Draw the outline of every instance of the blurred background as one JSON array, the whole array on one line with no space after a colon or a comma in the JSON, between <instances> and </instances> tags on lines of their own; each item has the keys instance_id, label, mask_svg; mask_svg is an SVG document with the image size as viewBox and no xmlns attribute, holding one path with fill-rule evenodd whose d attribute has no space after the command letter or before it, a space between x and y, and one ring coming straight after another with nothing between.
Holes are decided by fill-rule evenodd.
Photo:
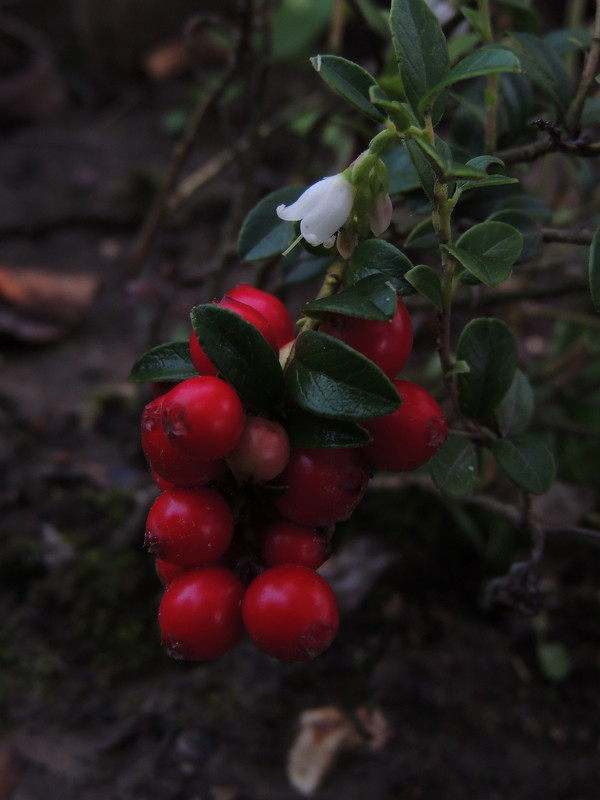
<instances>
[{"instance_id":1,"label":"blurred background","mask_svg":"<svg viewBox=\"0 0 600 800\"><path fill-rule=\"evenodd\" d=\"M600 769L600 565L597 548L568 536L549 543L535 586L492 606L486 600L491 582L531 553L530 539L490 507L447 500L419 477L376 481L351 521L340 527L327 575L339 597L343 620L331 650L310 664L281 665L245 642L215 664L174 663L161 650L156 616L161 590L151 559L142 548L145 518L156 492L139 445L140 414L151 393L127 380L133 361L155 343L189 336L189 310L242 279L278 293L294 314L318 289L319 279L285 281L277 263L241 264L237 256L237 233L248 210L266 193L293 182L308 182L343 169L373 134L319 79L307 59L322 51L350 57L375 74L390 54L385 32L386 2L185 0L3 0L0 14L0 800L289 800L298 797L520 800L596 798ZM540 498L537 511L548 520L591 523L598 518L598 437L565 445L566 467L551 497ZM410 306L415 326L415 372L425 376L435 345L435 316L421 305ZM153 221L157 197L180 157L175 189ZM564 4L539 4L543 25L563 24ZM531 330L529 348L548 332ZM193 120L208 98L209 106L196 127Z\"/></svg>"}]
</instances>

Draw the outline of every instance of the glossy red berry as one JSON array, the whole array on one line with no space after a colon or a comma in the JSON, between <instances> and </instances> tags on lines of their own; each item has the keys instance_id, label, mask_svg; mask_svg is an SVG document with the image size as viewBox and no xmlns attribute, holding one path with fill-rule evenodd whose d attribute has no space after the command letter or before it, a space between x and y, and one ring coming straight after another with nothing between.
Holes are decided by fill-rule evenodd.
<instances>
[{"instance_id":1,"label":"glossy red berry","mask_svg":"<svg viewBox=\"0 0 600 800\"><path fill-rule=\"evenodd\" d=\"M165 589L159 608L159 621L162 643L173 658L207 661L220 657L236 645L243 638L244 628L241 613L241 604L244 593L244 586L234 573L222 566L206 566L184 572L174 578Z\"/></svg>"},{"instance_id":2,"label":"glossy red berry","mask_svg":"<svg viewBox=\"0 0 600 800\"><path fill-rule=\"evenodd\" d=\"M294 338L294 323L286 307L278 298L271 294L246 283L242 283L227 291L226 296L250 306L262 314L265 319L269 322L273 329L277 340L278 348L282 347Z\"/></svg>"},{"instance_id":3,"label":"glossy red berry","mask_svg":"<svg viewBox=\"0 0 600 800\"><path fill-rule=\"evenodd\" d=\"M244 410L240 399L232 386L221 379L213 376L196 376L183 381L163 397L162 414L162 423L169 442L177 449L184 453L206 460L218 459L228 454L236 445L241 435L244 424Z\"/></svg>"},{"instance_id":4,"label":"glossy red berry","mask_svg":"<svg viewBox=\"0 0 600 800\"><path fill-rule=\"evenodd\" d=\"M156 476L155 481L160 489L169 488L169 484L180 486L207 486L225 474L227 467L223 460L207 460L183 453L172 445L167 437L162 424L163 402L165 395L161 395L146 405L142 413L141 434L141 445L146 458Z\"/></svg>"},{"instance_id":5,"label":"glossy red berry","mask_svg":"<svg viewBox=\"0 0 600 800\"><path fill-rule=\"evenodd\" d=\"M163 586L167 586L175 577L183 572L185 568L179 565L173 564L158 558L155 558L155 569L158 577Z\"/></svg>"},{"instance_id":6,"label":"glossy red berry","mask_svg":"<svg viewBox=\"0 0 600 800\"><path fill-rule=\"evenodd\" d=\"M294 662L306 661L322 653L330 646L338 629L339 615L337 603L331 587L319 574L305 566L293 564L283 564L267 569L253 580L246 591L242 604L243 621L248 635L263 652L278 659Z\"/></svg>"},{"instance_id":7,"label":"glossy red berry","mask_svg":"<svg viewBox=\"0 0 600 800\"><path fill-rule=\"evenodd\" d=\"M443 444L447 437L448 427L442 410L436 400L422 387L417 384L403 380L392 381L402 398L402 405L392 414L367 421L362 423L374 440L362 448L365 457L373 467L391 471L403 471L415 469L428 461Z\"/></svg>"},{"instance_id":8,"label":"glossy red berry","mask_svg":"<svg viewBox=\"0 0 600 800\"><path fill-rule=\"evenodd\" d=\"M199 375L203 375L216 376L218 371L214 364L210 360L199 343L195 333L192 331L190 335L189 343L190 357L195 368Z\"/></svg>"},{"instance_id":9,"label":"glossy red berry","mask_svg":"<svg viewBox=\"0 0 600 800\"><path fill-rule=\"evenodd\" d=\"M229 296L225 295L217 304L234 312L251 324L259 330L275 352L279 351L276 334L271 324L261 313L251 306Z\"/></svg>"},{"instance_id":10,"label":"glossy red berry","mask_svg":"<svg viewBox=\"0 0 600 800\"><path fill-rule=\"evenodd\" d=\"M262 484L278 475L285 468L290 456L290 442L286 431L280 423L263 417L250 415L246 417L244 429L238 442L226 459L229 469L239 482L252 482L256 484Z\"/></svg>"},{"instance_id":11,"label":"glossy red berry","mask_svg":"<svg viewBox=\"0 0 600 800\"><path fill-rule=\"evenodd\" d=\"M318 330L342 341L370 359L390 378L395 378L405 366L411 352L413 339L411 319L401 297L399 295L397 309L394 316L390 322L363 319L335 313L326 314Z\"/></svg>"},{"instance_id":12,"label":"glossy red berry","mask_svg":"<svg viewBox=\"0 0 600 800\"><path fill-rule=\"evenodd\" d=\"M144 544L153 555L168 562L189 568L212 563L225 553L232 540L234 524L233 513L224 498L215 490L208 488L197 489L173 489L162 492L152 504L147 518Z\"/></svg>"},{"instance_id":13,"label":"glossy red berry","mask_svg":"<svg viewBox=\"0 0 600 800\"><path fill-rule=\"evenodd\" d=\"M263 563L267 566L274 566L285 563L301 564L314 570L318 569L329 557L329 547L324 536L316 529L282 518L272 522L262 531L260 543L260 556Z\"/></svg>"},{"instance_id":14,"label":"glossy red berry","mask_svg":"<svg viewBox=\"0 0 600 800\"><path fill-rule=\"evenodd\" d=\"M281 493L273 491L272 502L282 515L293 521L311 527L326 526L348 518L361 500L366 490L370 473L369 466L357 449L347 448L300 449L295 448L285 469L272 481L270 485L286 488Z\"/></svg>"}]
</instances>

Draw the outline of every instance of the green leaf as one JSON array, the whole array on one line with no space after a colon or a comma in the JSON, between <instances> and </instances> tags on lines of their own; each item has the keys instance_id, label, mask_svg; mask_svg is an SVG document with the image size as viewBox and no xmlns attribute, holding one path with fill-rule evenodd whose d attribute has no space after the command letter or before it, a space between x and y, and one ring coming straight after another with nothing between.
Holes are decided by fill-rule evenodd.
<instances>
[{"instance_id":1,"label":"green leaf","mask_svg":"<svg viewBox=\"0 0 600 800\"><path fill-rule=\"evenodd\" d=\"M494 441L491 448L494 456L500 467L510 480L522 489L535 494L541 494L549 490L554 480L556 471L553 455L543 443L530 434L517 434L511 437Z\"/></svg>"},{"instance_id":2,"label":"green leaf","mask_svg":"<svg viewBox=\"0 0 600 800\"><path fill-rule=\"evenodd\" d=\"M457 375L457 382L461 407L466 416L476 419L485 419L495 410L508 391L512 383L517 364L517 346L515 338L509 327L501 320L493 318L475 318L465 327L459 339L457 350L457 359L465 361L469 366L469 373Z\"/></svg>"},{"instance_id":3,"label":"green leaf","mask_svg":"<svg viewBox=\"0 0 600 800\"><path fill-rule=\"evenodd\" d=\"M134 363L129 377L133 381L140 383L147 382L172 381L181 381L194 376L198 374L191 360L189 346L189 340L184 341L175 341L159 345L146 352Z\"/></svg>"},{"instance_id":4,"label":"green leaf","mask_svg":"<svg viewBox=\"0 0 600 800\"><path fill-rule=\"evenodd\" d=\"M304 248L296 247L282 260L282 270L285 278L285 282L291 284L304 282L324 273L330 267L334 260L334 256L316 257L309 253Z\"/></svg>"},{"instance_id":5,"label":"green leaf","mask_svg":"<svg viewBox=\"0 0 600 800\"><path fill-rule=\"evenodd\" d=\"M491 46L482 48L468 55L455 65L443 79L422 96L419 105L420 111L430 107L434 99L446 88L458 82L471 79L477 77L505 72L520 72L519 60L514 52L503 48Z\"/></svg>"},{"instance_id":6,"label":"green leaf","mask_svg":"<svg viewBox=\"0 0 600 800\"><path fill-rule=\"evenodd\" d=\"M292 222L282 220L277 217L276 209L279 204L289 205L296 201L306 187L302 186L288 186L274 191L265 197L249 212L241 226L238 238L238 250L241 258L246 261L253 261L272 257L281 254L288 246L293 236L294 227Z\"/></svg>"},{"instance_id":7,"label":"green leaf","mask_svg":"<svg viewBox=\"0 0 600 800\"><path fill-rule=\"evenodd\" d=\"M538 640L536 646L538 660L541 671L548 680L557 681L561 681L568 677L572 669L572 659L568 649L564 643L560 641L542 641Z\"/></svg>"},{"instance_id":8,"label":"green leaf","mask_svg":"<svg viewBox=\"0 0 600 800\"><path fill-rule=\"evenodd\" d=\"M426 265L417 265L413 269L406 273L405 278L419 293L431 301L438 309L442 309L442 292L440 279L437 273L430 267Z\"/></svg>"},{"instance_id":9,"label":"green leaf","mask_svg":"<svg viewBox=\"0 0 600 800\"><path fill-rule=\"evenodd\" d=\"M285 427L290 439L291 446L301 448L362 447L370 441L371 437L367 430L355 422L336 419L327 419L299 409L293 409L286 421Z\"/></svg>"},{"instance_id":10,"label":"green leaf","mask_svg":"<svg viewBox=\"0 0 600 800\"><path fill-rule=\"evenodd\" d=\"M409 103L419 120L423 121L421 101L431 89L445 79L450 70L450 62L446 40L439 21L437 17L424 0L392 0L390 18L393 42L404 92Z\"/></svg>"},{"instance_id":11,"label":"green leaf","mask_svg":"<svg viewBox=\"0 0 600 800\"><path fill-rule=\"evenodd\" d=\"M530 382L522 371L517 369L514 375L513 381L507 393L496 409L495 414L500 429L503 435L522 433L528 426L534 410L534 394Z\"/></svg>"},{"instance_id":12,"label":"green leaf","mask_svg":"<svg viewBox=\"0 0 600 800\"><path fill-rule=\"evenodd\" d=\"M538 37L527 33L510 33L509 35L521 64L522 71L528 78L551 98L563 116L571 102L571 79L565 66L550 45Z\"/></svg>"},{"instance_id":13,"label":"green leaf","mask_svg":"<svg viewBox=\"0 0 600 800\"><path fill-rule=\"evenodd\" d=\"M294 349L294 356L286 371L286 383L292 399L301 409L326 418L336 418L351 421L365 420L389 414L398 408L401 401L396 389L386 376L369 359L333 337L317 331L304 331L298 336Z\"/></svg>"},{"instance_id":14,"label":"green leaf","mask_svg":"<svg viewBox=\"0 0 600 800\"><path fill-rule=\"evenodd\" d=\"M512 226L502 222L487 221L473 226L462 235L454 246L444 246L460 263L467 270L482 282L489 286L495 286L507 279L511 273L511 266L521 251L523 244L523 238L520 232Z\"/></svg>"},{"instance_id":15,"label":"green leaf","mask_svg":"<svg viewBox=\"0 0 600 800\"><path fill-rule=\"evenodd\" d=\"M521 233L523 241L522 249L514 262L515 265L526 263L534 259L540 252L543 246L543 237L541 229L533 218L527 213L520 211L507 209L507 210L498 211L488 217L489 221L494 221L503 222L510 225Z\"/></svg>"},{"instance_id":16,"label":"green leaf","mask_svg":"<svg viewBox=\"0 0 600 800\"><path fill-rule=\"evenodd\" d=\"M398 133L404 132L414 123L414 119L404 103L396 100L390 100L377 84L371 87L369 94L371 102L376 106L381 109L383 113L391 119Z\"/></svg>"},{"instance_id":17,"label":"green leaf","mask_svg":"<svg viewBox=\"0 0 600 800\"><path fill-rule=\"evenodd\" d=\"M600 312L600 225L594 233L589 253L589 281L591 296L595 309Z\"/></svg>"},{"instance_id":18,"label":"green leaf","mask_svg":"<svg viewBox=\"0 0 600 800\"><path fill-rule=\"evenodd\" d=\"M517 183L519 179L496 173L488 174L487 170L490 165L494 165L505 166L500 158L493 156L487 156L483 155L472 159L467 162L468 166L480 171L480 177L462 179L457 182L457 190L463 193L466 191L486 186L493 186Z\"/></svg>"},{"instance_id":19,"label":"green leaf","mask_svg":"<svg viewBox=\"0 0 600 800\"><path fill-rule=\"evenodd\" d=\"M379 123L385 121L385 115L374 106L370 98L370 91L371 87L377 86L375 79L365 70L357 64L342 57L331 55L318 55L310 59L312 65L328 85L356 109L372 120Z\"/></svg>"},{"instance_id":20,"label":"green leaf","mask_svg":"<svg viewBox=\"0 0 600 800\"><path fill-rule=\"evenodd\" d=\"M469 494L475 486L478 478L479 466L478 451L474 444L463 437L450 435L442 447L429 462L429 467L434 483L443 493L453 497L463 497Z\"/></svg>"},{"instance_id":21,"label":"green leaf","mask_svg":"<svg viewBox=\"0 0 600 800\"><path fill-rule=\"evenodd\" d=\"M283 372L276 354L258 329L234 312L215 304L203 304L193 308L191 312L192 325L199 342L207 356L217 368L220 374L231 384L246 403L259 410L270 410L282 402L285 390Z\"/></svg>"},{"instance_id":22,"label":"green leaf","mask_svg":"<svg viewBox=\"0 0 600 800\"><path fill-rule=\"evenodd\" d=\"M426 156L418 143L411 139L405 141L404 145L419 181L420 186L433 206L435 207L436 203L435 192L435 175L430 161Z\"/></svg>"},{"instance_id":23,"label":"green leaf","mask_svg":"<svg viewBox=\"0 0 600 800\"><path fill-rule=\"evenodd\" d=\"M302 308L302 312L310 315L330 312L343 314L364 319L383 321L390 321L397 310L397 294L394 285L382 273L373 273L354 283L347 288L334 295L309 302Z\"/></svg>"},{"instance_id":24,"label":"green leaf","mask_svg":"<svg viewBox=\"0 0 600 800\"><path fill-rule=\"evenodd\" d=\"M390 194L393 195L412 192L419 188L421 184L411 160L407 149L401 144L383 152L381 158L387 168Z\"/></svg>"},{"instance_id":25,"label":"green leaf","mask_svg":"<svg viewBox=\"0 0 600 800\"><path fill-rule=\"evenodd\" d=\"M291 2L287 0L277 4L273 10L271 38L272 48L272 57L276 60L289 60L306 54L311 51L315 40L330 25L333 4L333 0L321 0L317 3L305 2Z\"/></svg>"},{"instance_id":26,"label":"green leaf","mask_svg":"<svg viewBox=\"0 0 600 800\"><path fill-rule=\"evenodd\" d=\"M369 239L360 243L352 255L344 280L346 287L353 286L371 275L380 275L390 282L396 291L404 296L414 293L412 285L405 280L405 275L413 266L411 261L395 246L381 239Z\"/></svg>"}]
</instances>

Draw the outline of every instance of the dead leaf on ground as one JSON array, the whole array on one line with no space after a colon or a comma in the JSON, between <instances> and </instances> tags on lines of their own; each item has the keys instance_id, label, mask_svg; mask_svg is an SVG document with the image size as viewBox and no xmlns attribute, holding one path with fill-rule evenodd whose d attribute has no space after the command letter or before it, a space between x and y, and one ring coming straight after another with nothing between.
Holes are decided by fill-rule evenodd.
<instances>
[{"instance_id":1,"label":"dead leaf on ground","mask_svg":"<svg viewBox=\"0 0 600 800\"><path fill-rule=\"evenodd\" d=\"M338 708L333 705L305 710L300 716L298 734L288 754L287 765L287 775L292 786L303 795L310 796L317 790L339 754L344 750L362 744L364 740L354 722Z\"/></svg>"},{"instance_id":2,"label":"dead leaf on ground","mask_svg":"<svg viewBox=\"0 0 600 800\"><path fill-rule=\"evenodd\" d=\"M61 338L82 322L100 287L100 280L92 274L68 274L32 268L0 267L0 334L28 342L45 343Z\"/></svg>"}]
</instances>

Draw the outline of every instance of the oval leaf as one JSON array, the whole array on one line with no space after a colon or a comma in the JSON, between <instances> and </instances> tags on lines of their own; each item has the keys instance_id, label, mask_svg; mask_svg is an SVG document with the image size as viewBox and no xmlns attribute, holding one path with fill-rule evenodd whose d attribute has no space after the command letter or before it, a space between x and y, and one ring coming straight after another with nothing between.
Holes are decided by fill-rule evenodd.
<instances>
[{"instance_id":1,"label":"oval leaf","mask_svg":"<svg viewBox=\"0 0 600 800\"><path fill-rule=\"evenodd\" d=\"M495 286L507 279L511 273L511 266L518 257L523 245L523 238L520 232L514 227L503 222L486 221L473 226L460 237L455 246L445 246L446 250L452 254L466 270L488 286Z\"/></svg>"},{"instance_id":2,"label":"oval leaf","mask_svg":"<svg viewBox=\"0 0 600 800\"><path fill-rule=\"evenodd\" d=\"M496 440L492 445L492 451L500 467L510 480L522 489L535 494L541 494L549 490L554 480L556 471L553 455L544 444L534 437L528 434L518 434L508 438Z\"/></svg>"},{"instance_id":3,"label":"oval leaf","mask_svg":"<svg viewBox=\"0 0 600 800\"><path fill-rule=\"evenodd\" d=\"M364 446L372 439L367 430L354 422L336 419L325 419L299 409L294 409L287 420L285 427L290 439L291 446L297 448L329 448L348 447L352 448Z\"/></svg>"},{"instance_id":4,"label":"oval leaf","mask_svg":"<svg viewBox=\"0 0 600 800\"><path fill-rule=\"evenodd\" d=\"M287 387L292 398L300 408L322 417L358 421L390 414L400 406L401 400L394 386L374 363L352 348L331 336L317 331L305 331L298 336L294 349L294 356L285 373Z\"/></svg>"},{"instance_id":5,"label":"oval leaf","mask_svg":"<svg viewBox=\"0 0 600 800\"><path fill-rule=\"evenodd\" d=\"M387 280L383 274L374 273L355 283L337 294L315 300L306 304L302 309L303 313L317 312L317 315L324 312L330 312L344 314L349 316L378 321L390 321L397 310L397 293L391 281Z\"/></svg>"},{"instance_id":6,"label":"oval leaf","mask_svg":"<svg viewBox=\"0 0 600 800\"><path fill-rule=\"evenodd\" d=\"M463 497L469 494L475 486L477 481L479 468L478 451L474 444L463 437L450 435L442 447L429 462L429 466L434 484L444 493L453 497Z\"/></svg>"},{"instance_id":7,"label":"oval leaf","mask_svg":"<svg viewBox=\"0 0 600 800\"><path fill-rule=\"evenodd\" d=\"M593 237L589 253L589 282L591 295L594 306L597 311L600 311L600 225L596 230Z\"/></svg>"},{"instance_id":8,"label":"oval leaf","mask_svg":"<svg viewBox=\"0 0 600 800\"><path fill-rule=\"evenodd\" d=\"M403 87L406 97L414 112L422 119L422 110L421 101L431 89L445 79L450 70L450 62L446 40L439 21L437 17L424 0L392 0L390 18L393 42Z\"/></svg>"},{"instance_id":9,"label":"oval leaf","mask_svg":"<svg viewBox=\"0 0 600 800\"><path fill-rule=\"evenodd\" d=\"M302 186L288 186L274 191L265 197L249 212L241 226L238 238L238 249L240 257L246 261L253 261L280 255L289 245L294 233L293 223L279 219L276 213L277 206L281 204L290 205L300 196L306 187Z\"/></svg>"},{"instance_id":10,"label":"oval leaf","mask_svg":"<svg viewBox=\"0 0 600 800\"><path fill-rule=\"evenodd\" d=\"M507 393L497 408L495 414L500 429L504 435L520 433L524 431L528 425L534 410L534 394L530 382L522 371L517 369L512 383Z\"/></svg>"},{"instance_id":11,"label":"oval leaf","mask_svg":"<svg viewBox=\"0 0 600 800\"><path fill-rule=\"evenodd\" d=\"M310 59L312 65L329 86L355 108L372 120L379 123L385 121L385 115L374 106L370 98L370 88L378 85L375 79L364 69L357 64L339 56L329 55L318 55Z\"/></svg>"},{"instance_id":12,"label":"oval leaf","mask_svg":"<svg viewBox=\"0 0 600 800\"><path fill-rule=\"evenodd\" d=\"M370 239L359 244L352 256L350 264L344 279L346 286L352 286L374 274L381 275L392 284L397 293L405 296L414 293L414 288L405 279L405 275L413 266L410 260L399 250L391 244L381 239Z\"/></svg>"},{"instance_id":13,"label":"oval leaf","mask_svg":"<svg viewBox=\"0 0 600 800\"><path fill-rule=\"evenodd\" d=\"M191 360L189 346L189 340L184 341L176 341L159 345L148 351L135 362L130 373L130 379L138 383L168 381L181 381L194 376L198 374Z\"/></svg>"},{"instance_id":14,"label":"oval leaf","mask_svg":"<svg viewBox=\"0 0 600 800\"><path fill-rule=\"evenodd\" d=\"M430 267L426 265L417 265L413 269L406 273L406 280L421 294L431 301L438 309L442 309L442 291L440 279L436 272Z\"/></svg>"},{"instance_id":15,"label":"oval leaf","mask_svg":"<svg viewBox=\"0 0 600 800\"><path fill-rule=\"evenodd\" d=\"M466 416L476 419L484 419L494 411L508 391L513 381L517 363L517 346L515 338L508 326L502 320L491 318L478 318L471 321L462 332L457 347L457 359L465 361L469 367L469 372L457 375L457 382L461 407Z\"/></svg>"},{"instance_id":16,"label":"oval leaf","mask_svg":"<svg viewBox=\"0 0 600 800\"><path fill-rule=\"evenodd\" d=\"M431 105L434 98L446 88L458 82L490 74L496 74L504 72L520 72L520 63L515 53L509 50L493 46L491 47L484 47L468 55L452 68L442 81L428 91L420 100L420 108L423 109Z\"/></svg>"},{"instance_id":17,"label":"oval leaf","mask_svg":"<svg viewBox=\"0 0 600 800\"><path fill-rule=\"evenodd\" d=\"M191 312L191 320L194 331L205 353L217 368L220 374L233 386L244 401L256 409L265 410L271 409L283 401L284 393L284 385L283 372L276 354L258 329L234 312L215 304L205 304L194 307Z\"/></svg>"}]
</instances>

